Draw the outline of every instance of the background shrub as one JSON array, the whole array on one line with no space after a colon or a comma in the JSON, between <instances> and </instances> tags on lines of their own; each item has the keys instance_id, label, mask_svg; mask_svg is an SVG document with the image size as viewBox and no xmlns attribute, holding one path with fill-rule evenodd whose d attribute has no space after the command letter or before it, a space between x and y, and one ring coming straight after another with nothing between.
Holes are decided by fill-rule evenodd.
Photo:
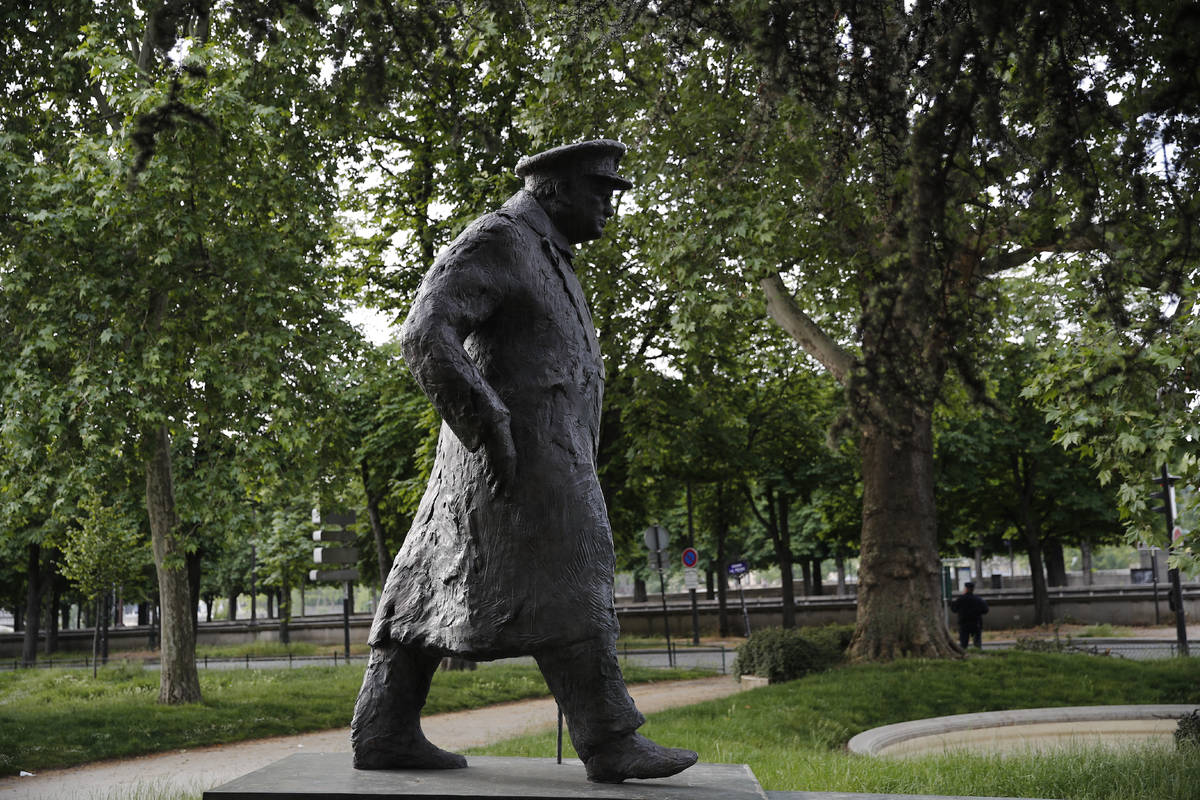
<instances>
[{"instance_id":1,"label":"background shrub","mask_svg":"<svg viewBox=\"0 0 1200 800\"><path fill-rule=\"evenodd\" d=\"M1200 708L1180 718L1174 737L1177 748L1191 750L1200 748Z\"/></svg>"},{"instance_id":2,"label":"background shrub","mask_svg":"<svg viewBox=\"0 0 1200 800\"><path fill-rule=\"evenodd\" d=\"M824 629L791 629L771 628L756 631L738 648L734 668L735 674L750 674L767 678L771 684L794 680L808 673L823 670L840 661L849 637L832 627ZM816 630L816 637L809 637Z\"/></svg>"}]
</instances>

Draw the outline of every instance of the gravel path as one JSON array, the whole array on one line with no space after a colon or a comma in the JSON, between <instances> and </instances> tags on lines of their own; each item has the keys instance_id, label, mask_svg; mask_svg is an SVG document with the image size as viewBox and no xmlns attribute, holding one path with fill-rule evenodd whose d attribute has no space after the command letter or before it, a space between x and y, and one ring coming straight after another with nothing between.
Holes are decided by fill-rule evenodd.
<instances>
[{"instance_id":1,"label":"gravel path","mask_svg":"<svg viewBox=\"0 0 1200 800\"><path fill-rule=\"evenodd\" d=\"M349 729L328 731L172 752L125 760L101 762L74 768L41 772L32 777L0 779L0 800L133 800L172 796L171 792L198 792L220 785L296 752L349 752ZM452 751L487 744L527 733L554 728L557 719L555 702L549 697L460 712L447 713L424 718L422 725L429 740ZM630 692L642 712L647 713L730 695L745 688L730 676L712 678L630 685Z\"/></svg>"}]
</instances>

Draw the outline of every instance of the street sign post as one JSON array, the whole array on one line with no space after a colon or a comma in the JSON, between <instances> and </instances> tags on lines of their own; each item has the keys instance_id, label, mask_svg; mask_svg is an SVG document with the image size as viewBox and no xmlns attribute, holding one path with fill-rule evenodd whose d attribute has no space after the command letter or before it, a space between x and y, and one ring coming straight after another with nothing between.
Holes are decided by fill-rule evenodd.
<instances>
[{"instance_id":1,"label":"street sign post","mask_svg":"<svg viewBox=\"0 0 1200 800\"><path fill-rule=\"evenodd\" d=\"M664 572L667 568L667 549L669 538L666 529L658 525L654 525L647 528L644 534L644 540L649 552L649 562L651 569L657 571L660 579L660 591L669 665L673 668L675 664L674 654L671 643L668 612L665 591L665 581Z\"/></svg>"},{"instance_id":2,"label":"street sign post","mask_svg":"<svg viewBox=\"0 0 1200 800\"><path fill-rule=\"evenodd\" d=\"M737 582L741 608L743 615L745 632L745 636L749 639L751 629L742 586L742 576L746 574L749 570L748 564L744 561L739 561L729 563L727 570L728 574L734 577Z\"/></svg>"},{"instance_id":3,"label":"street sign post","mask_svg":"<svg viewBox=\"0 0 1200 800\"><path fill-rule=\"evenodd\" d=\"M699 625L697 601L698 578L697 569L699 557L698 551L694 547L688 546L681 553L681 561L684 566L684 579L685 587L688 591L690 600L693 632L693 645L699 645Z\"/></svg>"},{"instance_id":4,"label":"street sign post","mask_svg":"<svg viewBox=\"0 0 1200 800\"><path fill-rule=\"evenodd\" d=\"M354 512L320 514L314 508L312 520L323 527L313 532L312 537L315 542L336 544L341 546L314 546L313 563L324 565L352 565L357 563L359 553L357 547L349 546L356 541L356 534L346 528L355 524L356 516ZM336 581L344 583L343 612L344 646L346 659L350 659L350 644L349 619L353 596L353 583L359 579L359 572L356 567L344 567L339 569L325 570L318 569L310 570L309 577L312 581Z\"/></svg>"},{"instance_id":5,"label":"street sign post","mask_svg":"<svg viewBox=\"0 0 1200 800\"><path fill-rule=\"evenodd\" d=\"M1181 528L1176 525L1177 514L1176 495L1174 484L1181 479L1177 476L1171 475L1164 463L1159 477L1154 479L1161 487L1161 491L1153 493L1152 498L1163 500L1163 506L1153 510L1163 513L1167 528L1169 555L1183 535ZM1176 566L1167 570L1170 583L1170 595L1176 619L1177 639L1179 654L1186 657L1189 653L1185 615L1179 570Z\"/></svg>"}]
</instances>

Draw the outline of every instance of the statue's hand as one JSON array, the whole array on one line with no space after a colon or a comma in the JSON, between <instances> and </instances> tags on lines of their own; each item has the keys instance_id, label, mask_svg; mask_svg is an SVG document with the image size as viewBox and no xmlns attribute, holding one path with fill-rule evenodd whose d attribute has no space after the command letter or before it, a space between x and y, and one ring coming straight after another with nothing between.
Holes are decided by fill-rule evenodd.
<instances>
[{"instance_id":1,"label":"statue's hand","mask_svg":"<svg viewBox=\"0 0 1200 800\"><path fill-rule=\"evenodd\" d=\"M488 485L493 497L502 494L506 494L515 481L517 456L511 432L510 419L506 416L493 426L484 442L486 476Z\"/></svg>"}]
</instances>

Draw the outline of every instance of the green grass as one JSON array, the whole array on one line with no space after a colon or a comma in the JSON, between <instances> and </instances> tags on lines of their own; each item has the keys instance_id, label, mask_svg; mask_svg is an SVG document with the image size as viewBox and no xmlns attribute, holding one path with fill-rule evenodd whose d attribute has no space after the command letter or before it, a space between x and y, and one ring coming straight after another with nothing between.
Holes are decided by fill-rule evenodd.
<instances>
[{"instance_id":1,"label":"green grass","mask_svg":"<svg viewBox=\"0 0 1200 800\"><path fill-rule=\"evenodd\" d=\"M698 750L703 761L748 763L767 790L789 790L1066 798L1070 800L1193 800L1200 781L1200 760L1181 757L1170 748L1136 748L1114 752L1096 748L1065 755L978 756L958 755L899 760L858 758L845 752L844 745L854 734L880 725L935 716L1016 708L1080 705L1151 703L1200 703L1200 660L1177 659L1143 662L1079 655L1010 652L955 661L902 661L891 664L851 666L697 705L653 714L642 731L660 743ZM478 750L491 755L553 755L554 733L519 738Z\"/></svg>"},{"instance_id":2,"label":"green grass","mask_svg":"<svg viewBox=\"0 0 1200 800\"><path fill-rule=\"evenodd\" d=\"M203 703L179 707L158 706L159 673L132 666L103 668L94 680L88 670L23 670L0 673L0 775L170 750L348 726L365 665L265 670L200 670ZM485 664L475 671L437 672L424 713L439 713L546 695L545 682L534 666ZM655 670L630 666L623 668L628 682L690 678L713 674L704 670Z\"/></svg>"},{"instance_id":3,"label":"green grass","mask_svg":"<svg viewBox=\"0 0 1200 800\"><path fill-rule=\"evenodd\" d=\"M1091 624L1074 635L1079 638L1120 638L1132 636L1132 629L1120 626L1115 626L1109 623L1102 623L1098 624Z\"/></svg>"}]
</instances>

